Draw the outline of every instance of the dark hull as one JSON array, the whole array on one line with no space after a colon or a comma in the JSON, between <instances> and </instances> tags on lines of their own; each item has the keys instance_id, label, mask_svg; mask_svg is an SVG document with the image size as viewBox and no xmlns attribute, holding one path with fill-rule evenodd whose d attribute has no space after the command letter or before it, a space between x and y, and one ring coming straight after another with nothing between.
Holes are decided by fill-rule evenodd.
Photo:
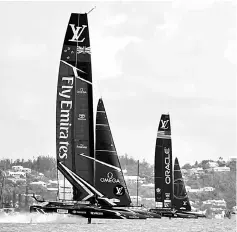
<instances>
[{"instance_id":1,"label":"dark hull","mask_svg":"<svg viewBox=\"0 0 237 232\"><path fill-rule=\"evenodd\" d=\"M80 216L86 218L93 218L114 219L144 219L148 218L145 215L137 213L136 212L123 209L103 208L93 205L85 206L87 205L67 205L63 204L65 205L53 205L55 206L47 205L38 205L30 206L30 212L33 213L39 213L46 214L50 213L67 214Z\"/></svg>"},{"instance_id":2,"label":"dark hull","mask_svg":"<svg viewBox=\"0 0 237 232\"><path fill-rule=\"evenodd\" d=\"M179 213L185 216L185 215L192 216L199 218L206 218L206 215L198 213L193 212L181 211L177 211L177 213Z\"/></svg>"},{"instance_id":3,"label":"dark hull","mask_svg":"<svg viewBox=\"0 0 237 232\"><path fill-rule=\"evenodd\" d=\"M184 218L193 219L197 219L198 217L196 215L192 214L188 214L180 212L176 212L175 215L177 215L177 218Z\"/></svg>"},{"instance_id":4,"label":"dark hull","mask_svg":"<svg viewBox=\"0 0 237 232\"><path fill-rule=\"evenodd\" d=\"M152 218L161 219L161 215L160 214L147 211L137 210L131 210L137 213L141 214L147 217L148 218Z\"/></svg>"},{"instance_id":5,"label":"dark hull","mask_svg":"<svg viewBox=\"0 0 237 232\"><path fill-rule=\"evenodd\" d=\"M163 217L176 218L183 218L192 219L196 219L200 217L206 217L205 215L192 212L182 211L181 210L177 211L162 209L150 209L151 212L159 214Z\"/></svg>"},{"instance_id":6,"label":"dark hull","mask_svg":"<svg viewBox=\"0 0 237 232\"><path fill-rule=\"evenodd\" d=\"M121 207L113 207L114 210L120 210L124 211L122 210L133 212L137 214L142 215L147 218L155 218L160 219L161 217L161 215L157 213L150 212L149 210L145 209L140 209L136 207L132 207L133 206L129 207L123 207L125 208Z\"/></svg>"},{"instance_id":7,"label":"dark hull","mask_svg":"<svg viewBox=\"0 0 237 232\"><path fill-rule=\"evenodd\" d=\"M157 214L162 216L160 217L177 217L174 212L170 211L172 210L164 209L150 209L149 211L152 213Z\"/></svg>"}]
</instances>

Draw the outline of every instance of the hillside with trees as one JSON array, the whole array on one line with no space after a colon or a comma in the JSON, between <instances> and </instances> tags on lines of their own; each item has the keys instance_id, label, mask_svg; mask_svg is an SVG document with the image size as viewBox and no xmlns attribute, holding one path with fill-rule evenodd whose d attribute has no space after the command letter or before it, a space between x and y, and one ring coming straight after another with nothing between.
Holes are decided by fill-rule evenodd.
<instances>
[{"instance_id":1,"label":"hillside with trees","mask_svg":"<svg viewBox=\"0 0 237 232\"><path fill-rule=\"evenodd\" d=\"M3 177L0 174L0 192L6 201L13 201L12 196L22 197L25 193L35 193L40 195L46 199L56 200L56 193L49 193L46 187L34 187L28 184L34 181L43 181L47 183L51 180L56 180L57 176L56 167L56 159L50 156L40 156L31 160L17 159L16 160L4 159L0 160L0 170L11 170L12 166L22 166L25 168L29 168L33 171L27 175L26 184L19 181L13 182L8 178L6 178L4 191L2 192ZM236 205L236 161L225 162L221 158L217 162L220 167L226 166L231 168L229 172L205 172L197 177L196 175L190 175L186 180L186 184L192 188L201 188L205 186L209 186L215 188L214 191L206 193L188 193L190 200L194 201L198 200L201 202L210 199L224 199L227 203L227 207L231 209L232 207ZM119 157L122 169L124 170L124 175L129 176L136 176L138 172L138 161L126 154ZM143 178L143 184L154 183L154 166L148 163L144 160L139 162L139 174L140 178ZM139 190L139 196L146 198L154 198L154 188L143 187L141 183L138 184ZM200 167L207 171L209 160L203 160L192 165L190 164L186 164L181 168L188 170L192 168ZM137 192L137 183L133 183L127 182L128 189L131 196L136 196ZM145 201L144 204L148 206L154 206L154 201L150 202ZM41 173L42 177L39 177L39 173ZM28 202L23 203L27 204Z\"/></svg>"}]
</instances>

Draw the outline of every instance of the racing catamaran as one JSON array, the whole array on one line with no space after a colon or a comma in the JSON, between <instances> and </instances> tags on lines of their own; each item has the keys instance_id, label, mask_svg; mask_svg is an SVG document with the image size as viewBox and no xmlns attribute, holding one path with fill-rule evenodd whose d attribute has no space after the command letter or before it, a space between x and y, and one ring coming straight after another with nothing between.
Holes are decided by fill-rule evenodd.
<instances>
[{"instance_id":1,"label":"racing catamaran","mask_svg":"<svg viewBox=\"0 0 237 232\"><path fill-rule=\"evenodd\" d=\"M169 115L162 114L158 128L156 143L155 156L154 170L155 192L155 203L156 208L150 211L158 213L164 216L169 216L169 217L173 216L172 209L173 187L172 163L172 153L171 136L170 119Z\"/></svg>"},{"instance_id":2,"label":"racing catamaran","mask_svg":"<svg viewBox=\"0 0 237 232\"><path fill-rule=\"evenodd\" d=\"M56 140L57 158L58 186L59 188L57 201L38 201L39 204L30 206L30 212L49 213L58 213L78 215L88 218L110 218L114 219L135 218L140 218L145 219L146 217L136 212L123 210L115 210L111 207L116 206L112 199L108 199L111 195L104 196L101 187L95 179L95 160L93 112L93 93L91 63L91 50L90 45L87 14L80 14L72 13L67 28L62 50L59 70L57 92L56 115ZM121 181L120 185L115 185L115 192L117 189L117 195L121 195L121 199L125 198L122 193L126 192L125 182ZM103 165L107 175L100 178L108 178L113 180L113 172L106 169L107 165ZM97 146L104 141L100 141ZM97 149L98 156L100 151ZM104 169L98 169L102 172Z\"/></svg>"},{"instance_id":3,"label":"racing catamaran","mask_svg":"<svg viewBox=\"0 0 237 232\"><path fill-rule=\"evenodd\" d=\"M154 172L155 176L154 180L155 182L155 198L156 206L154 209L150 209L150 211L161 214L162 216L171 217L192 218L203 217L204 215L197 214L193 212L191 212L191 208L185 186L182 176L177 158L175 159L174 170L172 164L172 150L171 131L171 127L170 118L169 114L162 114L158 128L156 143Z\"/></svg>"}]
</instances>

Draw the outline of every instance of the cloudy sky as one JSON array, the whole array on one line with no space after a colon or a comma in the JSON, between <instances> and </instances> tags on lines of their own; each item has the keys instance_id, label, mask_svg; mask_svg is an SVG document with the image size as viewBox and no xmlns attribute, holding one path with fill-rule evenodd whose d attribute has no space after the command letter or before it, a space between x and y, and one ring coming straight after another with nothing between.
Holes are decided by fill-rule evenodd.
<instances>
[{"instance_id":1,"label":"cloudy sky","mask_svg":"<svg viewBox=\"0 0 237 232\"><path fill-rule=\"evenodd\" d=\"M153 163L154 157L157 128L162 113L169 113L171 118L173 155L178 157L181 165L196 160L226 158L236 155L236 1L206 0L174 0L172 1L138 2L42 2L0 2L0 26L1 30L0 43L0 68L1 72L0 97L0 131L1 151L0 158L31 158L41 155L56 156L55 120L56 102L56 91L59 63L66 28L71 13L88 12L93 6L97 8L88 15L92 54L92 69L94 85L94 103L97 104L98 97L103 97L118 154L127 154L135 158Z\"/></svg>"}]
</instances>

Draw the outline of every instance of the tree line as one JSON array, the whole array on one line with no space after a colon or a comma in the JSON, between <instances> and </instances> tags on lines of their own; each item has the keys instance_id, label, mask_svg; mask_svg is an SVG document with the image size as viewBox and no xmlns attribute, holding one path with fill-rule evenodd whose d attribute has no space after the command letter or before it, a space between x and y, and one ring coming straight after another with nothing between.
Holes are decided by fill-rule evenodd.
<instances>
[{"instance_id":1,"label":"tree line","mask_svg":"<svg viewBox=\"0 0 237 232\"><path fill-rule=\"evenodd\" d=\"M224 162L221 156L217 162L219 166L226 166L230 167L230 172L222 173L215 172L203 173L198 176L194 175L189 176L185 184L193 188L201 188L207 186L215 188L214 192L204 193L189 193L190 199L203 201L209 199L225 199L228 208L231 208L236 205L236 161ZM47 181L47 179L57 179L56 158L49 156L39 156L35 158L26 160L22 159L11 160L9 159L4 159L0 160L0 170L7 170L12 168L12 166L22 166L25 168L31 168L33 173L43 173L45 176L43 180ZM145 183L154 183L154 166L143 160L139 162L126 154L119 157L121 168L127 172L123 174L136 176L138 173L140 178L145 178ZM14 191L17 193L25 193L26 186L22 186L17 184L15 185L8 183L9 188L6 189L9 193ZM194 167L208 168L208 162L214 160L204 160L200 162L195 162L195 165L186 164L181 167L187 169ZM139 195L143 197L153 197L154 193L154 189L144 188L140 187ZM136 186L129 183L127 183L131 195L136 195ZM47 194L45 189L41 188L37 190L38 194ZM35 181L34 176L29 174L28 181ZM0 184L2 180L1 173L0 173Z\"/></svg>"},{"instance_id":2,"label":"tree line","mask_svg":"<svg viewBox=\"0 0 237 232\"><path fill-rule=\"evenodd\" d=\"M38 157L31 159L26 160L22 159L18 159L14 160L10 159L1 159L0 162L0 170L8 170L12 168L12 166L21 166L25 168L30 168L30 169L39 173L43 173L46 177L53 179L56 179L57 175L56 168L56 160L54 157L48 156L38 156Z\"/></svg>"},{"instance_id":3,"label":"tree line","mask_svg":"<svg viewBox=\"0 0 237 232\"><path fill-rule=\"evenodd\" d=\"M189 163L184 164L182 167L184 169L199 168L208 169L210 167L209 164L211 162L216 162L218 166L218 167L222 167L226 166L227 167L231 167L229 168L233 171L236 171L236 161L232 160L228 161L223 161L225 160L221 157L218 157L220 158L216 161L215 161L211 159L203 160L199 162L197 161L192 165Z\"/></svg>"}]
</instances>

